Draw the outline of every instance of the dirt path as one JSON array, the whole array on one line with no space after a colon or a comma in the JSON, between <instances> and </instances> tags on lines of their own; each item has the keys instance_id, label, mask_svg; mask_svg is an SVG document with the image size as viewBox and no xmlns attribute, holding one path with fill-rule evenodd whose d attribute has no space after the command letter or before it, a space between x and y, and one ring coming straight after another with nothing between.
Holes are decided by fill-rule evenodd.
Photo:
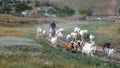
<instances>
[{"instance_id":1,"label":"dirt path","mask_svg":"<svg viewBox=\"0 0 120 68\"><path fill-rule=\"evenodd\" d=\"M116 64L120 65L120 52L115 53L114 57L109 58L104 56L103 57L103 52L102 47L98 46L97 47L97 52L94 57L101 60L113 62L118 63ZM57 23L57 28L64 28L64 30L68 30L69 29L73 30L75 26L77 26L82 22L75 21L77 22L73 21L75 22L69 21L69 23ZM47 26L47 29L49 29L48 26L50 24L46 24L43 26L44 30Z\"/></svg>"},{"instance_id":2,"label":"dirt path","mask_svg":"<svg viewBox=\"0 0 120 68\"><path fill-rule=\"evenodd\" d=\"M107 56L103 55L103 52L102 47L98 46L97 47L97 51L95 55L96 58L101 60L108 61L116 63L120 65L120 52L118 50L113 57L105 57Z\"/></svg>"}]
</instances>

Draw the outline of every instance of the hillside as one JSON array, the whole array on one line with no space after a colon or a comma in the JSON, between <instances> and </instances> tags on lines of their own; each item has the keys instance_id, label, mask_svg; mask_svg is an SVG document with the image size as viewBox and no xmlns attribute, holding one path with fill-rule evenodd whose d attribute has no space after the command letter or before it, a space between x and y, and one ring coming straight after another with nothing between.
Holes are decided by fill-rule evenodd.
<instances>
[{"instance_id":1,"label":"hillside","mask_svg":"<svg viewBox=\"0 0 120 68\"><path fill-rule=\"evenodd\" d=\"M55 4L61 7L66 6L73 7L71 8L78 9L86 9L94 12L95 13L103 14L104 13L105 14L114 15L116 8L115 10L116 4L115 0L52 0L54 4Z\"/></svg>"},{"instance_id":2,"label":"hillside","mask_svg":"<svg viewBox=\"0 0 120 68\"><path fill-rule=\"evenodd\" d=\"M93 12L94 15L98 14L101 15L101 14L105 16L106 15L115 15L116 9L116 0L46 0L52 2L53 4L58 6L61 7L68 6L72 8L77 10L80 9L86 9ZM35 4L35 2L36 1L32 0L33 4ZM41 0L41 4L43 1L45 0Z\"/></svg>"},{"instance_id":3,"label":"hillside","mask_svg":"<svg viewBox=\"0 0 120 68\"><path fill-rule=\"evenodd\" d=\"M76 9L83 8L93 8L94 10L95 7L99 7L104 6L110 4L110 2L113 0L109 1L111 0L52 0L55 4L61 6L65 6L66 5Z\"/></svg>"}]
</instances>

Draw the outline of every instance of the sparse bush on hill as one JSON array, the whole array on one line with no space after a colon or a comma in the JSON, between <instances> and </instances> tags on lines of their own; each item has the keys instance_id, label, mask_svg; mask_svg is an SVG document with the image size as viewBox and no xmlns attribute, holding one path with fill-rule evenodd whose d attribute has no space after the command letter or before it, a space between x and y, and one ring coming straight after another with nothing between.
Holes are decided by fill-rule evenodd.
<instances>
[{"instance_id":1,"label":"sparse bush on hill","mask_svg":"<svg viewBox=\"0 0 120 68\"><path fill-rule=\"evenodd\" d=\"M92 13L94 13L90 10L83 9L79 9L78 12L80 15L87 16L92 16Z\"/></svg>"},{"instance_id":2,"label":"sparse bush on hill","mask_svg":"<svg viewBox=\"0 0 120 68\"><path fill-rule=\"evenodd\" d=\"M55 6L54 5L55 10L56 10L58 15L61 17L68 16L72 16L75 12L75 10L67 6L65 6L62 8Z\"/></svg>"},{"instance_id":3,"label":"sparse bush on hill","mask_svg":"<svg viewBox=\"0 0 120 68\"><path fill-rule=\"evenodd\" d=\"M87 15L88 13L88 11L84 9L79 9L78 11L80 15Z\"/></svg>"},{"instance_id":4,"label":"sparse bush on hill","mask_svg":"<svg viewBox=\"0 0 120 68\"><path fill-rule=\"evenodd\" d=\"M62 13L63 13L67 16L72 16L75 12L75 10L67 6L66 5L63 9L62 7Z\"/></svg>"}]
</instances>

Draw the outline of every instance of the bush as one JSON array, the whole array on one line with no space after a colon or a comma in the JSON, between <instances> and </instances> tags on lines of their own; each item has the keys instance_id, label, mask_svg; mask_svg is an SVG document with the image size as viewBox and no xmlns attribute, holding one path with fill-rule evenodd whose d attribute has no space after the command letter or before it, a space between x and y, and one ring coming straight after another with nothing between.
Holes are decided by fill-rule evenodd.
<instances>
[{"instance_id":1,"label":"bush","mask_svg":"<svg viewBox=\"0 0 120 68\"><path fill-rule=\"evenodd\" d=\"M75 12L76 11L66 6L63 8L62 9L62 13L63 13L67 16L72 16Z\"/></svg>"},{"instance_id":2,"label":"bush","mask_svg":"<svg viewBox=\"0 0 120 68\"><path fill-rule=\"evenodd\" d=\"M25 3L20 3L16 5L15 8L16 12L21 13L23 11L27 10L31 10L32 8L32 6L29 6Z\"/></svg>"},{"instance_id":3,"label":"bush","mask_svg":"<svg viewBox=\"0 0 120 68\"><path fill-rule=\"evenodd\" d=\"M60 8L57 6L53 6L54 9L56 9L56 11L61 12L61 8Z\"/></svg>"},{"instance_id":4,"label":"bush","mask_svg":"<svg viewBox=\"0 0 120 68\"><path fill-rule=\"evenodd\" d=\"M8 5L4 5L2 8L3 11L5 11L5 13L10 13L11 8L12 9L10 5L6 4Z\"/></svg>"},{"instance_id":5,"label":"bush","mask_svg":"<svg viewBox=\"0 0 120 68\"><path fill-rule=\"evenodd\" d=\"M56 10L59 16L72 16L75 12L75 10L67 6L66 6L62 8L60 8L56 6L53 7L56 9Z\"/></svg>"},{"instance_id":6,"label":"bush","mask_svg":"<svg viewBox=\"0 0 120 68\"><path fill-rule=\"evenodd\" d=\"M87 15L88 13L88 11L84 9L79 9L78 11L80 15Z\"/></svg>"},{"instance_id":7,"label":"bush","mask_svg":"<svg viewBox=\"0 0 120 68\"><path fill-rule=\"evenodd\" d=\"M48 13L51 14L57 14L57 12L54 8L50 8L49 10L48 8Z\"/></svg>"},{"instance_id":8,"label":"bush","mask_svg":"<svg viewBox=\"0 0 120 68\"><path fill-rule=\"evenodd\" d=\"M38 10L38 12L42 17L44 15L45 11L46 10Z\"/></svg>"}]
</instances>

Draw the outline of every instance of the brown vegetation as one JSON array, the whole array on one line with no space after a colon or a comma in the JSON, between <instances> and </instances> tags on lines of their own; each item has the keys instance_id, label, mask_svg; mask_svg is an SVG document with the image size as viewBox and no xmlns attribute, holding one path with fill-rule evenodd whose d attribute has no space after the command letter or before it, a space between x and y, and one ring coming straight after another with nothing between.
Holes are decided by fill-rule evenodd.
<instances>
[{"instance_id":1,"label":"brown vegetation","mask_svg":"<svg viewBox=\"0 0 120 68\"><path fill-rule=\"evenodd\" d=\"M0 28L0 36L24 36L25 34L15 29L7 28Z\"/></svg>"}]
</instances>

